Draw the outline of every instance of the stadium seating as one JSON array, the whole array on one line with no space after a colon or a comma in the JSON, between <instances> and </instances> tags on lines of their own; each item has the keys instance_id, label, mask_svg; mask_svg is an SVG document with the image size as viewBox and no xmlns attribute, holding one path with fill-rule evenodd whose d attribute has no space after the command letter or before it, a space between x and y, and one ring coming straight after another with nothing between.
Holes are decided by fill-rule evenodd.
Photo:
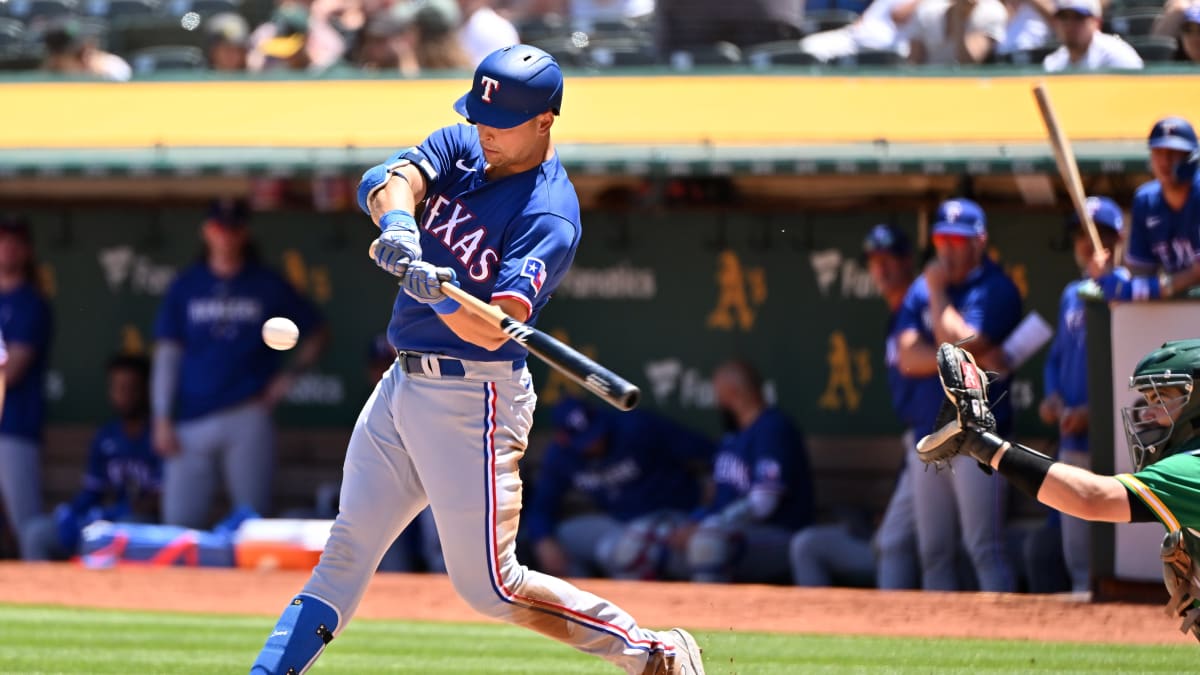
<instances>
[{"instance_id":1,"label":"stadium seating","mask_svg":"<svg viewBox=\"0 0 1200 675\"><path fill-rule=\"evenodd\" d=\"M677 50L671 54L669 63L671 67L677 70L688 70L696 66L729 66L743 63L742 50L730 42L719 42L709 45L702 45L694 46L685 50Z\"/></svg>"},{"instance_id":2,"label":"stadium seating","mask_svg":"<svg viewBox=\"0 0 1200 675\"><path fill-rule=\"evenodd\" d=\"M1135 49L1145 62L1149 63L1174 61L1177 57L1179 47L1175 38L1160 36L1129 36L1124 39Z\"/></svg>"},{"instance_id":3,"label":"stadium seating","mask_svg":"<svg viewBox=\"0 0 1200 675\"><path fill-rule=\"evenodd\" d=\"M110 19L137 16L153 16L159 13L161 8L157 0L86 0L84 6L85 14L92 16L103 17Z\"/></svg>"},{"instance_id":4,"label":"stadium seating","mask_svg":"<svg viewBox=\"0 0 1200 675\"><path fill-rule=\"evenodd\" d=\"M27 22L39 20L47 20L66 16L77 13L77 0L10 0L6 3L8 16L21 19Z\"/></svg>"},{"instance_id":5,"label":"stadium seating","mask_svg":"<svg viewBox=\"0 0 1200 675\"><path fill-rule=\"evenodd\" d=\"M805 35L841 28L854 22L859 18L859 13L843 9L827 9L806 12L803 21L803 31Z\"/></svg>"},{"instance_id":6,"label":"stadium seating","mask_svg":"<svg viewBox=\"0 0 1200 675\"><path fill-rule=\"evenodd\" d=\"M1136 36L1149 35L1154 23L1158 18L1161 12L1157 10L1150 10L1138 8L1121 9L1112 13L1107 19L1112 31L1123 36Z\"/></svg>"},{"instance_id":7,"label":"stadium seating","mask_svg":"<svg viewBox=\"0 0 1200 675\"><path fill-rule=\"evenodd\" d=\"M15 19L0 18L0 54L10 54L18 51L23 48L25 39L25 30L22 22Z\"/></svg>"},{"instance_id":8,"label":"stadium seating","mask_svg":"<svg viewBox=\"0 0 1200 675\"><path fill-rule=\"evenodd\" d=\"M164 71L193 70L203 70L208 66L202 49L192 46L167 45L150 47L138 50L131 55L131 65L135 73L141 75Z\"/></svg>"},{"instance_id":9,"label":"stadium seating","mask_svg":"<svg viewBox=\"0 0 1200 675\"><path fill-rule=\"evenodd\" d=\"M799 40L784 40L754 45L747 48L744 53L746 62L756 69L768 68L775 65L817 65L821 62L810 54L801 50Z\"/></svg>"}]
</instances>

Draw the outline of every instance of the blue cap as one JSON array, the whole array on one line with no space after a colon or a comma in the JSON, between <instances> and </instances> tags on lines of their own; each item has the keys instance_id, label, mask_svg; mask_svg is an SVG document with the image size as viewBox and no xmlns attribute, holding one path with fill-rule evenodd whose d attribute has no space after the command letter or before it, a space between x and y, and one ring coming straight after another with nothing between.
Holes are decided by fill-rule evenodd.
<instances>
[{"instance_id":1,"label":"blue cap","mask_svg":"<svg viewBox=\"0 0 1200 675\"><path fill-rule=\"evenodd\" d=\"M873 227L863 240L863 253L866 257L874 253L887 253L898 256L908 255L911 250L908 237L903 231L889 224L880 224Z\"/></svg>"},{"instance_id":2,"label":"blue cap","mask_svg":"<svg viewBox=\"0 0 1200 675\"><path fill-rule=\"evenodd\" d=\"M1193 23L1200 24L1200 4L1192 4L1184 11L1184 23Z\"/></svg>"},{"instance_id":3,"label":"blue cap","mask_svg":"<svg viewBox=\"0 0 1200 675\"><path fill-rule=\"evenodd\" d=\"M515 127L546 111L560 112L563 89L563 77L559 65L551 55L536 47L521 44L503 48L488 55L476 69L471 91L461 97L454 105L454 109L471 123L504 129Z\"/></svg>"},{"instance_id":4,"label":"blue cap","mask_svg":"<svg viewBox=\"0 0 1200 675\"><path fill-rule=\"evenodd\" d=\"M581 453L588 449L595 441L606 434L609 429L608 419L602 411L596 410L578 398L566 397L553 408L551 415L556 434L556 440L569 449Z\"/></svg>"},{"instance_id":5,"label":"blue cap","mask_svg":"<svg viewBox=\"0 0 1200 675\"><path fill-rule=\"evenodd\" d=\"M1087 197L1085 204L1094 224L1098 227L1103 227L1120 234L1123 228L1123 213L1118 204L1110 198L1097 196ZM1077 214L1072 213L1067 220L1069 226L1079 226L1080 222Z\"/></svg>"},{"instance_id":6,"label":"blue cap","mask_svg":"<svg viewBox=\"0 0 1200 675\"><path fill-rule=\"evenodd\" d=\"M976 202L963 198L955 198L942 203L939 207L936 214L932 234L954 235L968 237L981 237L986 235L986 220L982 209Z\"/></svg>"},{"instance_id":7,"label":"blue cap","mask_svg":"<svg viewBox=\"0 0 1200 675\"><path fill-rule=\"evenodd\" d=\"M228 228L243 227L248 224L250 216L249 204L244 199L218 199L211 202L208 209L206 219L217 224Z\"/></svg>"},{"instance_id":8,"label":"blue cap","mask_svg":"<svg viewBox=\"0 0 1200 675\"><path fill-rule=\"evenodd\" d=\"M1196 150L1198 146L1196 133L1188 121L1180 117L1167 117L1156 122L1149 136L1148 143L1150 148L1165 148L1187 152Z\"/></svg>"}]
</instances>

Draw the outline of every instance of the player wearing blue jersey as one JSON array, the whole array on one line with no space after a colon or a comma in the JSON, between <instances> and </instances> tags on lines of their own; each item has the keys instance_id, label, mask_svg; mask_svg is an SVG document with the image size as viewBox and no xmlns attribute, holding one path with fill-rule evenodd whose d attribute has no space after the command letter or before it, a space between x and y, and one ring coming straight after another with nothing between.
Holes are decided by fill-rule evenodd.
<instances>
[{"instance_id":1,"label":"player wearing blue jersey","mask_svg":"<svg viewBox=\"0 0 1200 675\"><path fill-rule=\"evenodd\" d=\"M898 480L871 542L844 523L808 527L793 537L789 548L793 583L803 586L827 586L834 585L875 586L881 589L909 589L919 587L920 579L913 498L913 469L907 463L915 461L913 427L922 422L913 415L920 410L919 398L912 394L921 380L905 376L899 369L899 310L914 277L910 243L903 230L887 224L878 224L870 230L863 241L863 254L872 280L889 309L885 347L886 375L894 409L906 428L901 441L904 450Z\"/></svg>"},{"instance_id":2,"label":"player wearing blue jersey","mask_svg":"<svg viewBox=\"0 0 1200 675\"><path fill-rule=\"evenodd\" d=\"M1021 319L1022 305L1018 289L999 267L986 256L987 232L984 212L974 201L952 198L939 206L932 231L936 255L907 293L898 320L899 365L904 375L921 379L913 393L914 434L919 438L931 432L944 396L937 376L936 345L945 342L957 343L975 337L964 345L990 370L1005 371L1001 346ZM960 539L964 543L982 590L1011 592L1016 587L1004 540L1006 493L1003 486L977 471L958 466L953 472L914 471L914 498L923 587L929 590L962 590L955 561ZM1013 416L1008 377L998 377L989 389L998 426L1008 432Z\"/></svg>"},{"instance_id":3,"label":"player wearing blue jersey","mask_svg":"<svg viewBox=\"0 0 1200 675\"><path fill-rule=\"evenodd\" d=\"M201 228L206 250L203 259L180 272L167 291L157 317L152 391L153 441L156 451L165 458L161 514L165 524L199 528L206 527L219 474L234 508L247 507L263 515L269 514L275 451L271 411L289 390L297 372L314 364L326 340L326 331L314 307L300 296L283 277L259 262L248 231L249 212L245 202L221 200L213 203ZM301 339L289 368L281 369L281 355L262 342L262 323L274 316L290 317L300 329Z\"/></svg>"},{"instance_id":4,"label":"player wearing blue jersey","mask_svg":"<svg viewBox=\"0 0 1200 675\"><path fill-rule=\"evenodd\" d=\"M1039 414L1045 423L1055 426L1059 432L1059 461L1075 466L1090 467L1090 458L1088 446L1087 352L1084 301L1079 292L1088 279L1087 275L1095 258L1091 238L1081 226L1077 216L1073 215L1067 219L1073 241L1074 257L1083 277L1067 284L1060 299L1057 329L1044 366L1045 397L1039 407ZM1090 526L1081 519L1065 516L1060 523L1062 554L1075 592L1090 590ZM1123 218L1120 207L1110 199L1103 197L1088 197L1086 205L1105 249L1104 259L1116 260L1121 241ZM1040 574L1039 570L1030 570L1030 576Z\"/></svg>"},{"instance_id":5,"label":"player wearing blue jersey","mask_svg":"<svg viewBox=\"0 0 1200 675\"><path fill-rule=\"evenodd\" d=\"M321 559L308 582L287 607L252 668L252 673L304 673L353 615L381 556L400 531L428 504L433 507L448 573L458 593L480 613L537 631L607 661L630 673L703 674L698 646L685 630L657 632L641 628L628 613L559 579L527 569L514 558L522 491L518 464L526 449L536 398L522 347L494 326L468 313L440 289L449 282L518 319L532 324L573 261L581 230L578 200L549 135L562 103L563 76L552 56L537 48L520 45L495 51L478 65L470 90L454 107L473 124L446 127L366 172L359 187L359 205L382 231L374 246L378 266L403 278L387 334L398 358L366 402L349 440L338 515Z\"/></svg>"},{"instance_id":6,"label":"player wearing blue jersey","mask_svg":"<svg viewBox=\"0 0 1200 675\"><path fill-rule=\"evenodd\" d=\"M787 582L790 578L788 547L793 534L812 523L814 512L813 487L806 446L801 433L783 411L767 403L760 374L749 363L734 359L719 366L713 373L714 398L727 432L719 443L714 461L713 478L715 489L712 500L693 514L693 522L679 529L672 537L674 546L685 549L689 577L698 582Z\"/></svg>"},{"instance_id":7,"label":"player wearing blue jersey","mask_svg":"<svg viewBox=\"0 0 1200 675\"><path fill-rule=\"evenodd\" d=\"M1154 179L1140 186L1134 196L1125 261L1129 271L1115 270L1097 280L1102 293L1110 300L1145 300L1178 296L1200 283L1200 177L1196 174L1200 161L1200 145L1190 123L1180 117L1167 117L1158 121L1149 134L1150 166Z\"/></svg>"},{"instance_id":8,"label":"player wearing blue jersey","mask_svg":"<svg viewBox=\"0 0 1200 675\"><path fill-rule=\"evenodd\" d=\"M40 448L45 416L44 388L53 323L50 307L37 288L37 268L29 225L23 218L0 217L0 329L7 343L7 362L5 368L6 391L0 416L0 489L9 525L19 545L24 546L22 533L26 522L41 511L42 495Z\"/></svg>"},{"instance_id":9,"label":"player wearing blue jersey","mask_svg":"<svg viewBox=\"0 0 1200 675\"><path fill-rule=\"evenodd\" d=\"M110 360L107 371L107 397L115 417L100 428L91 442L81 491L68 503L60 504L53 513L32 518L25 531L27 545L23 556L29 560L65 559L76 553L82 528L96 520L143 522L156 522L158 514L159 491L161 480L161 460L151 447L148 402L149 362L145 357L119 356Z\"/></svg>"},{"instance_id":10,"label":"player wearing blue jersey","mask_svg":"<svg viewBox=\"0 0 1200 675\"><path fill-rule=\"evenodd\" d=\"M713 448L709 440L660 416L637 410L622 413L611 409L602 409L575 398L566 398L554 408L555 439L547 446L524 523L541 571L557 575L586 576L601 574L618 578L653 579L668 574L666 534L700 504L702 475L710 474ZM592 510L561 519L562 504L570 491L587 498Z\"/></svg>"}]
</instances>

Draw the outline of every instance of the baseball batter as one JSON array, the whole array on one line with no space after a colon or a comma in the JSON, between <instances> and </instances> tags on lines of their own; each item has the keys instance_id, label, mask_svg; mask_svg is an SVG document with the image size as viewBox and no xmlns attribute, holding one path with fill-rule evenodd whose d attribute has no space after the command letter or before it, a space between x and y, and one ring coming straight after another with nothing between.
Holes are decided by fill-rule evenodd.
<instances>
[{"instance_id":1,"label":"baseball batter","mask_svg":"<svg viewBox=\"0 0 1200 675\"><path fill-rule=\"evenodd\" d=\"M1161 522L1167 530L1161 548L1164 582L1171 597L1167 606L1168 613L1182 619L1180 630L1200 638L1200 578L1192 557L1198 553L1200 518L1200 400L1196 393L1196 380L1200 375L1200 338L1167 342L1143 357L1134 369L1129 386L1140 395L1136 403L1121 410L1134 473L1106 477L1050 458L1020 444L1010 442L995 434L996 422L988 407L987 378L966 351L944 342L937 354L939 374L947 398L938 420L945 423L918 444L918 454L923 462L939 464L961 454L1001 474L1013 485L1047 505L1069 515L1095 522Z\"/></svg>"},{"instance_id":2,"label":"baseball batter","mask_svg":"<svg viewBox=\"0 0 1200 675\"><path fill-rule=\"evenodd\" d=\"M358 189L359 205L381 229L375 263L403 279L387 334L398 358L368 399L356 423L347 450L338 515L320 561L307 584L285 610L250 672L255 673L303 673L350 620L385 549L422 508L431 504L442 541L447 570L458 593L480 613L529 628L604 659L631 674L704 673L697 644L686 631L655 632L640 627L629 614L605 600L521 565L513 553L523 490L517 465L526 448L536 399L522 347L445 296L440 285L450 282L492 303L514 318L532 323L572 263L581 232L578 200L551 142L550 131L562 104L563 81L559 66L549 54L523 44L492 52L477 68L470 90L454 107L475 126L457 125L437 130L419 144L366 171ZM422 204L420 224L413 216Z\"/></svg>"}]
</instances>

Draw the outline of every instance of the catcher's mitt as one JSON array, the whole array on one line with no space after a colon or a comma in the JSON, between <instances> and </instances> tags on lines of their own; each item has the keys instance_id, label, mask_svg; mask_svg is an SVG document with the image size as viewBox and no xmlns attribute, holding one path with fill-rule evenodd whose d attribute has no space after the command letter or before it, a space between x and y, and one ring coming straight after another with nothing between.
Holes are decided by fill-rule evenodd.
<instances>
[{"instance_id":1,"label":"catcher's mitt","mask_svg":"<svg viewBox=\"0 0 1200 675\"><path fill-rule=\"evenodd\" d=\"M920 440L917 446L918 457L925 463L940 463L962 452L967 433L978 432L991 432L995 430L995 420L988 406L987 397L987 376L977 365L972 355L959 347L944 342L938 349L937 358L939 376L947 398L943 403L935 423L935 431Z\"/></svg>"}]
</instances>

